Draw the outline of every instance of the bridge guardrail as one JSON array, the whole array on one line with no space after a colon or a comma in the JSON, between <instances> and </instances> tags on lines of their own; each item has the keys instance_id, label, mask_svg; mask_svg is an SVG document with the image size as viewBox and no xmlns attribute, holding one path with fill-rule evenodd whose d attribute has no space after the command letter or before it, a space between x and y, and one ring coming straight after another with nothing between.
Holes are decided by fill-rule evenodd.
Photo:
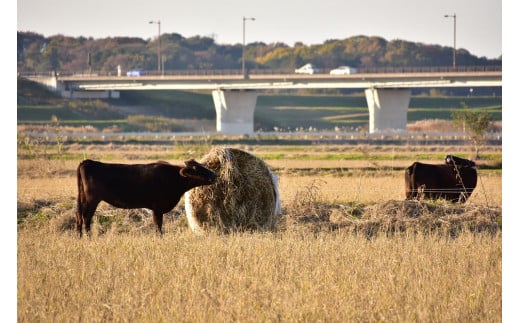
<instances>
[{"instance_id":1,"label":"bridge guardrail","mask_svg":"<svg viewBox=\"0 0 520 323\"><path fill-rule=\"evenodd\" d=\"M399 67L357 67L357 74L370 74L399 73L425 73L448 72L502 72L502 65L494 65L492 66L421 66ZM146 75L151 76L157 76L161 75L168 76L192 76L215 75L242 75L242 69L202 69L194 70L166 70L161 72L155 71L146 71ZM103 71L48 71L46 72L18 72L18 77L40 77L65 76L84 76L88 77L97 76L116 76L118 73ZM249 69L246 74L255 75L259 75L294 74L294 69ZM321 69L320 74L328 74L331 69ZM120 77L126 77L125 73Z\"/></svg>"}]
</instances>

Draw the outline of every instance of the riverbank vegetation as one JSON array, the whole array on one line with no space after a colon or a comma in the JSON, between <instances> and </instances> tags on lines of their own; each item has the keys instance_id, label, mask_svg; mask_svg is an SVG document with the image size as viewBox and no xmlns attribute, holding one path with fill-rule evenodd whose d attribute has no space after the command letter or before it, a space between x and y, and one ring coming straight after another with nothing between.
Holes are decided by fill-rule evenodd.
<instances>
[{"instance_id":1,"label":"riverbank vegetation","mask_svg":"<svg viewBox=\"0 0 520 323\"><path fill-rule=\"evenodd\" d=\"M154 91L146 93L121 92L121 98L114 100L70 100L59 98L36 83L18 79L17 123L25 129L40 129L47 126L47 133L64 126L71 132L75 127L79 133L86 127L99 132L215 132L215 114L214 105L210 94L179 91ZM330 131L366 133L368 129L369 116L366 100L363 94L353 95L304 95L278 94L266 92L259 95L254 117L254 129L259 132L286 131ZM461 132L462 128L456 128L452 122L453 111L468 109L476 113L487 113L493 123L489 131L500 132L502 116L502 97L464 97L416 96L411 99L408 115L408 132Z\"/></svg>"}]
</instances>

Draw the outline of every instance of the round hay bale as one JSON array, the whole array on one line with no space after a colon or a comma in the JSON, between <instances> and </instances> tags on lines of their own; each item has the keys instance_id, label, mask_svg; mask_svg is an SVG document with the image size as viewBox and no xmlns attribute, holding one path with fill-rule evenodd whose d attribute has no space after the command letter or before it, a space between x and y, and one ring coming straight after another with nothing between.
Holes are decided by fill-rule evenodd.
<instances>
[{"instance_id":1,"label":"round hay bale","mask_svg":"<svg viewBox=\"0 0 520 323\"><path fill-rule=\"evenodd\" d=\"M222 148L216 147L201 159L200 163L217 173L218 179L214 184L195 188L185 193L185 209L190 228L196 233L202 233L210 228L216 228L218 232L228 233L236 231L269 231L274 229L276 222L276 218L281 212L278 187L278 178L262 160L242 150L231 148Z\"/></svg>"}]
</instances>

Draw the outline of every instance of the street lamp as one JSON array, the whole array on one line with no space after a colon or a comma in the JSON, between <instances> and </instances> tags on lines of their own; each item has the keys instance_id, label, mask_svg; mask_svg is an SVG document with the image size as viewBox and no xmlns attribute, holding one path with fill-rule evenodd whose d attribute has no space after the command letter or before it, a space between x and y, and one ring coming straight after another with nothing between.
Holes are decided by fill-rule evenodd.
<instances>
[{"instance_id":1,"label":"street lamp","mask_svg":"<svg viewBox=\"0 0 520 323\"><path fill-rule=\"evenodd\" d=\"M256 21L255 20L254 16L249 18L243 17L243 37L242 56L242 74L244 78L246 78L245 63L245 24L246 20Z\"/></svg>"},{"instance_id":2,"label":"street lamp","mask_svg":"<svg viewBox=\"0 0 520 323\"><path fill-rule=\"evenodd\" d=\"M160 76L161 74L161 40L160 38L161 34L160 27L161 23L160 20L156 20L158 21L149 21L149 24L157 24L158 26L158 43L157 62L157 70Z\"/></svg>"},{"instance_id":3,"label":"street lamp","mask_svg":"<svg viewBox=\"0 0 520 323\"><path fill-rule=\"evenodd\" d=\"M453 34L454 32L453 39L454 43L453 48L453 68L456 68L456 14L454 13L453 15L449 15L447 14L443 16L446 18L452 17L453 19Z\"/></svg>"}]
</instances>

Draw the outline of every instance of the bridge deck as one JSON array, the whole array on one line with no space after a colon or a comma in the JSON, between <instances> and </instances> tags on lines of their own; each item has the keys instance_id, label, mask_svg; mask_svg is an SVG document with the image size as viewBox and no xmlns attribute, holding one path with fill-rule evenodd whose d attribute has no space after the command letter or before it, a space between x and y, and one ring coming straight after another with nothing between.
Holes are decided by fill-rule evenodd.
<instances>
[{"instance_id":1,"label":"bridge deck","mask_svg":"<svg viewBox=\"0 0 520 323\"><path fill-rule=\"evenodd\" d=\"M65 85L65 88L77 90L146 90L163 89L192 90L214 90L219 89L234 90L291 89L314 88L402 88L439 87L502 87L502 71L473 71L471 72L433 72L411 73L362 73L347 75L316 74L312 75L292 74L252 74L245 78L241 75L176 75L116 76L105 76L85 74L79 74L63 76L58 75L57 80ZM28 78L38 81L38 77L32 76Z\"/></svg>"}]
</instances>

